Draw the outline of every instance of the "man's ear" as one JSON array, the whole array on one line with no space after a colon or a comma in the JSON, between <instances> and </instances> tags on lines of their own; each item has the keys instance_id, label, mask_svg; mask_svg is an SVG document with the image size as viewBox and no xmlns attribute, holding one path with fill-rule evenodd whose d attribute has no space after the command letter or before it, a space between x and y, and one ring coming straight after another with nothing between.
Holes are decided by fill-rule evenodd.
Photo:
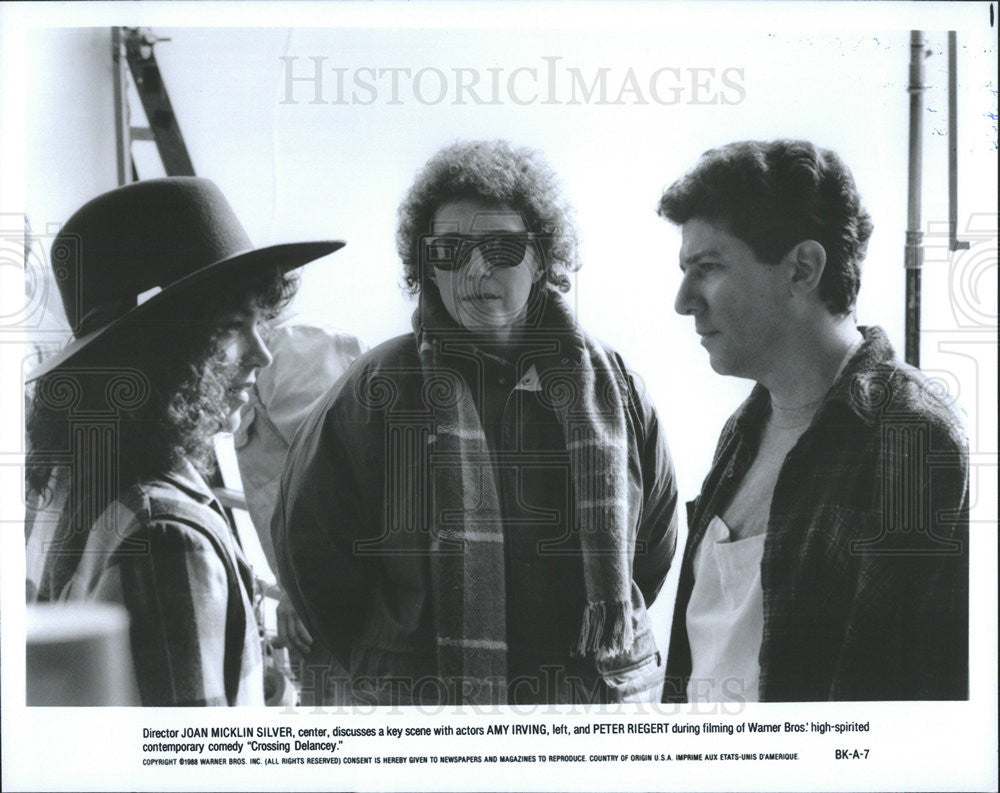
<instances>
[{"instance_id":1,"label":"man's ear","mask_svg":"<svg viewBox=\"0 0 1000 793\"><path fill-rule=\"evenodd\" d=\"M820 281L826 265L826 252L824 247L819 243L813 240L804 240L792 248L784 259L791 265L791 286L794 293L804 295L814 293L818 290Z\"/></svg>"}]
</instances>

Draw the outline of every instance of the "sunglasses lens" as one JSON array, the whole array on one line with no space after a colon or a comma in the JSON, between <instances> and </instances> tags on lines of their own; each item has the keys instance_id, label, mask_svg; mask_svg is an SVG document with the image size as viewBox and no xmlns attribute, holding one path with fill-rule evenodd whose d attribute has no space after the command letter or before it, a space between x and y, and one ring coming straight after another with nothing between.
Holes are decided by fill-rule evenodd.
<instances>
[{"instance_id":1,"label":"sunglasses lens","mask_svg":"<svg viewBox=\"0 0 1000 793\"><path fill-rule=\"evenodd\" d=\"M478 251L487 265L492 268L514 267L520 264L525 258L529 234L499 234L493 235L430 237L423 239L423 247L425 262L439 270L448 271L458 269L470 259L474 251Z\"/></svg>"},{"instance_id":2,"label":"sunglasses lens","mask_svg":"<svg viewBox=\"0 0 1000 793\"><path fill-rule=\"evenodd\" d=\"M440 270L455 270L459 265L459 257L461 241L456 238L440 237L424 238L424 252L425 262Z\"/></svg>"},{"instance_id":3,"label":"sunglasses lens","mask_svg":"<svg viewBox=\"0 0 1000 793\"><path fill-rule=\"evenodd\" d=\"M511 236L494 237L487 240L477 247L487 264L491 267L513 267L519 265L524 259L527 241L525 237L519 235Z\"/></svg>"}]
</instances>

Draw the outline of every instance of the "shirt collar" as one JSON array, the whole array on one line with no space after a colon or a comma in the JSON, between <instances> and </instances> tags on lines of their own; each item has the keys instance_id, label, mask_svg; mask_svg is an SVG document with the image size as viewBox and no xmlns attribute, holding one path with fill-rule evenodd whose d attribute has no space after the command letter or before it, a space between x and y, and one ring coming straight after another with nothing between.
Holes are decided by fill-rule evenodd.
<instances>
[{"instance_id":1,"label":"shirt collar","mask_svg":"<svg viewBox=\"0 0 1000 793\"><path fill-rule=\"evenodd\" d=\"M200 503L209 504L214 501L214 496L206 481L187 458L184 458L179 466L162 477L183 491Z\"/></svg>"},{"instance_id":2,"label":"shirt collar","mask_svg":"<svg viewBox=\"0 0 1000 793\"><path fill-rule=\"evenodd\" d=\"M827 393L821 406L817 411L816 416L838 407L845 408L866 423L874 422L887 397L887 384L879 367L894 359L895 353L883 329L878 326L858 326L864 340L847 363ZM770 394L764 386L757 384L735 415L736 428L741 431L764 423L770 411Z\"/></svg>"},{"instance_id":3,"label":"shirt collar","mask_svg":"<svg viewBox=\"0 0 1000 793\"><path fill-rule=\"evenodd\" d=\"M877 326L858 328L865 339L829 391L823 407L838 405L845 407L867 424L874 421L891 396L884 366L895 358L895 353L883 329Z\"/></svg>"}]
</instances>

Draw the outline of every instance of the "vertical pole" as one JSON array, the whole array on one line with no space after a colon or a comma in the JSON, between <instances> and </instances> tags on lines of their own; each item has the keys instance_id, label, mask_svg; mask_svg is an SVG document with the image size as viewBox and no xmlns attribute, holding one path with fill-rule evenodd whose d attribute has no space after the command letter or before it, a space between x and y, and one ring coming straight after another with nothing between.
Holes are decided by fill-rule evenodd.
<instances>
[{"instance_id":1,"label":"vertical pole","mask_svg":"<svg viewBox=\"0 0 1000 793\"><path fill-rule=\"evenodd\" d=\"M949 250L953 252L967 249L971 246L968 241L960 241L957 237L958 168L957 91L957 43L955 31L948 31L948 113L949 171Z\"/></svg>"},{"instance_id":2,"label":"vertical pole","mask_svg":"<svg viewBox=\"0 0 1000 793\"><path fill-rule=\"evenodd\" d=\"M905 338L905 360L913 366L920 366L920 307L921 269L923 260L921 220L922 131L924 77L923 63L924 45L922 31L911 31L909 75L910 114L909 119L908 206L908 221L905 247L906 291Z\"/></svg>"},{"instance_id":3,"label":"vertical pole","mask_svg":"<svg viewBox=\"0 0 1000 793\"><path fill-rule=\"evenodd\" d=\"M116 136L116 150L117 182L120 187L132 182L130 126L127 109L124 46L121 27L112 27L112 56L114 91L113 89Z\"/></svg>"}]
</instances>

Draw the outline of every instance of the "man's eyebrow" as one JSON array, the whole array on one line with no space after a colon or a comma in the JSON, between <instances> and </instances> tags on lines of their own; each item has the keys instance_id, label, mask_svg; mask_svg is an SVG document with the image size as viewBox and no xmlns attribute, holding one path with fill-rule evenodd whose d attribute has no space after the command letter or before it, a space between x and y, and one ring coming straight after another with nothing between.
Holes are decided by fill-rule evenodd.
<instances>
[{"instance_id":1,"label":"man's eyebrow","mask_svg":"<svg viewBox=\"0 0 1000 793\"><path fill-rule=\"evenodd\" d=\"M683 267L695 263L703 258L716 257L720 255L717 249L711 248L705 248L707 249L697 250L692 253L686 254L682 252L679 257L681 266Z\"/></svg>"}]
</instances>

